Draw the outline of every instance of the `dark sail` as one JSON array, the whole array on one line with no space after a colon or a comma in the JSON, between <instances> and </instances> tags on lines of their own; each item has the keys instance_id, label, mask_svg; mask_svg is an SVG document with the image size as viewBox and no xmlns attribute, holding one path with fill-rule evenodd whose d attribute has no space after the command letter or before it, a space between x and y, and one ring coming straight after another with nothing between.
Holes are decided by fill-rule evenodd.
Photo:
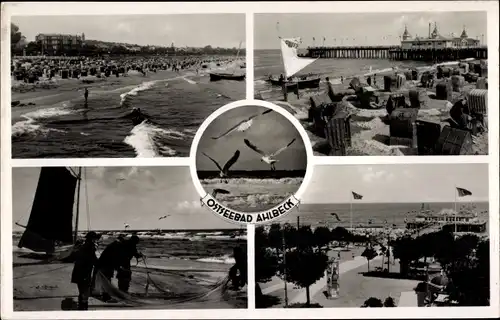
<instances>
[{"instance_id":1,"label":"dark sail","mask_svg":"<svg viewBox=\"0 0 500 320\"><path fill-rule=\"evenodd\" d=\"M77 178L69 170L64 167L42 167L29 220L25 230L18 244L20 248L24 247L37 252L45 252L49 253L54 251L56 242L63 244L71 244L73 241L73 210L75 191L77 182Z\"/></svg>"}]
</instances>

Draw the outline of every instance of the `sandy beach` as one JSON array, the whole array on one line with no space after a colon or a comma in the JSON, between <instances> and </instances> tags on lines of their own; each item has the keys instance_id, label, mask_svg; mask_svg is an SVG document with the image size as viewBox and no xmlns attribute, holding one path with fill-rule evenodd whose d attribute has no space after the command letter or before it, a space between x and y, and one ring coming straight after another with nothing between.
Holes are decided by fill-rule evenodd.
<instances>
[{"instance_id":1,"label":"sandy beach","mask_svg":"<svg viewBox=\"0 0 500 320\"><path fill-rule=\"evenodd\" d=\"M209 238L188 240L185 236L178 238L182 234L166 233L167 239L155 238L155 236L141 236L142 240L138 249L146 255L146 261L132 259L132 280L129 292L133 298L139 299L140 303L125 300L114 303L106 303L95 298L90 298L88 310L100 310L117 308L132 309L140 308L149 309L214 309L247 308L247 287L236 290L229 285L226 289L217 286L227 279L229 269L234 265L234 260L231 256L232 247L240 245L245 240L231 239L226 236L218 236L225 239ZM72 298L76 301L78 294L77 286L70 281L74 264L57 261L45 263L29 254L29 250L15 248L13 253L14 311L42 311L61 310L61 302L66 298ZM104 233L103 244L99 246L98 255L113 238ZM117 287L117 278L112 278L112 284Z\"/></svg>"},{"instance_id":2,"label":"sandy beach","mask_svg":"<svg viewBox=\"0 0 500 320\"><path fill-rule=\"evenodd\" d=\"M384 105L381 109L362 109L357 107L357 103L348 96L344 96L343 103L347 110L352 114L351 121L352 145L346 151L348 156L371 155L387 156L396 155L411 155L405 146L389 146L389 126L380 119L388 115ZM315 134L312 129L312 123L307 121L310 104L310 97L317 95L327 94L328 88L324 78L318 89L301 90L299 98L293 93L288 93L288 102L283 102L281 90L275 89L271 92L267 91L257 92L257 97L276 103L291 112L304 125L313 146L315 156L327 155L328 149L328 141ZM445 119L450 117L449 112L453 103L469 91L475 88L475 84L466 83L460 92L452 92L452 101L440 100L432 98L435 93L435 87L426 89L429 96L427 104L420 109L418 117L419 120L431 121L440 123L443 128L446 124ZM486 132L474 138L473 150L474 154L488 154L488 134ZM401 89L396 92L387 92L379 91L381 101L386 101L390 95L396 93L403 94L409 102L409 91L417 87L417 81L407 81ZM348 92L350 80L345 79L343 83L335 79L330 79L334 92ZM375 83L371 86L379 90L383 82L383 75L377 75ZM360 82L365 82L362 76Z\"/></svg>"}]
</instances>

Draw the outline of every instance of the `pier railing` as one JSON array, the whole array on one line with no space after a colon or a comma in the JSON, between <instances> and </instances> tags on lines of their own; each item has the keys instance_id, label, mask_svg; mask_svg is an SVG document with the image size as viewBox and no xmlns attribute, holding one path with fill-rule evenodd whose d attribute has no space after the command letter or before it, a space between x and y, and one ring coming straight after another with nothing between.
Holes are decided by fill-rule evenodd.
<instances>
[{"instance_id":1,"label":"pier railing","mask_svg":"<svg viewBox=\"0 0 500 320\"><path fill-rule=\"evenodd\" d=\"M347 59L388 59L392 60L439 61L446 61L470 58L483 59L487 59L488 48L484 46L476 47L452 48L433 48L426 49L420 48L404 49L399 46L334 46L332 47L308 47L306 56L316 58Z\"/></svg>"}]
</instances>

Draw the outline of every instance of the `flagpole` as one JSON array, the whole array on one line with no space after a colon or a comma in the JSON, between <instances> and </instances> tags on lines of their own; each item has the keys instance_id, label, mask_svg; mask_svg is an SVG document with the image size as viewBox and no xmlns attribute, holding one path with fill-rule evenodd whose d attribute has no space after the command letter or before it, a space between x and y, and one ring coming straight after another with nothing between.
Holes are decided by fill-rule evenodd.
<instances>
[{"instance_id":1,"label":"flagpole","mask_svg":"<svg viewBox=\"0 0 500 320\"><path fill-rule=\"evenodd\" d=\"M353 195L351 190L350 201L350 231L353 232L353 227L352 222L353 224L352 217L352 199Z\"/></svg>"},{"instance_id":2,"label":"flagpole","mask_svg":"<svg viewBox=\"0 0 500 320\"><path fill-rule=\"evenodd\" d=\"M457 201L457 195L458 189L457 191L457 187L455 184L454 195L454 207L455 215L455 219L454 224L455 222L454 230L455 228L455 235L457 232Z\"/></svg>"}]
</instances>

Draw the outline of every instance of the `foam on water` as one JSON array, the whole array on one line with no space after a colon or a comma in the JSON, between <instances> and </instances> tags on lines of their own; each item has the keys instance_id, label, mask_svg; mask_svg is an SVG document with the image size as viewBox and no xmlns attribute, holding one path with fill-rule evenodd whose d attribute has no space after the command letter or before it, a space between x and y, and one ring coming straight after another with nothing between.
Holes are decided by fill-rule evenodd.
<instances>
[{"instance_id":1,"label":"foam on water","mask_svg":"<svg viewBox=\"0 0 500 320\"><path fill-rule=\"evenodd\" d=\"M234 207L246 206L254 208L259 206L263 204L270 205L276 205L282 202L291 195L282 194L280 195L264 193L260 194L249 194L245 196L241 196L235 197L225 200L224 197L220 197L222 202L224 202L227 206Z\"/></svg>"},{"instance_id":2,"label":"foam on water","mask_svg":"<svg viewBox=\"0 0 500 320\"><path fill-rule=\"evenodd\" d=\"M136 96L139 92L147 90L153 87L158 81L147 81L149 82L144 82L142 83L138 86L132 89L128 92L124 93L120 95L121 100L120 102L120 106L122 106L128 96Z\"/></svg>"},{"instance_id":3,"label":"foam on water","mask_svg":"<svg viewBox=\"0 0 500 320\"><path fill-rule=\"evenodd\" d=\"M172 156L176 154L176 151L163 143L159 143L158 140L165 139L172 139L181 140L186 138L186 134L178 131L159 128L149 123L146 120L133 128L130 133L124 140L125 143L133 147L138 157L156 157L165 155Z\"/></svg>"},{"instance_id":4,"label":"foam on water","mask_svg":"<svg viewBox=\"0 0 500 320\"><path fill-rule=\"evenodd\" d=\"M197 259L197 261L204 262L214 263L231 264L231 265L236 263L233 257L230 256L232 255L227 254L219 257L210 257Z\"/></svg>"},{"instance_id":5,"label":"foam on water","mask_svg":"<svg viewBox=\"0 0 500 320\"><path fill-rule=\"evenodd\" d=\"M267 184L273 185L278 184L300 184L304 178L283 178L277 179L269 178L263 179L241 178L230 178L228 182L232 185L245 185L254 184L258 185ZM220 184L220 178L214 178L212 179L202 179L201 182L204 185L209 185Z\"/></svg>"},{"instance_id":6,"label":"foam on water","mask_svg":"<svg viewBox=\"0 0 500 320\"><path fill-rule=\"evenodd\" d=\"M12 136L16 137L28 134L46 134L51 131L54 132L66 132L63 130L48 128L43 127L41 123L37 123L37 120L60 116L67 115L74 113L80 112L82 110L73 110L69 109L69 102L64 102L62 107L55 107L40 109L21 115L21 117L26 120L19 121L12 125Z\"/></svg>"}]
</instances>

